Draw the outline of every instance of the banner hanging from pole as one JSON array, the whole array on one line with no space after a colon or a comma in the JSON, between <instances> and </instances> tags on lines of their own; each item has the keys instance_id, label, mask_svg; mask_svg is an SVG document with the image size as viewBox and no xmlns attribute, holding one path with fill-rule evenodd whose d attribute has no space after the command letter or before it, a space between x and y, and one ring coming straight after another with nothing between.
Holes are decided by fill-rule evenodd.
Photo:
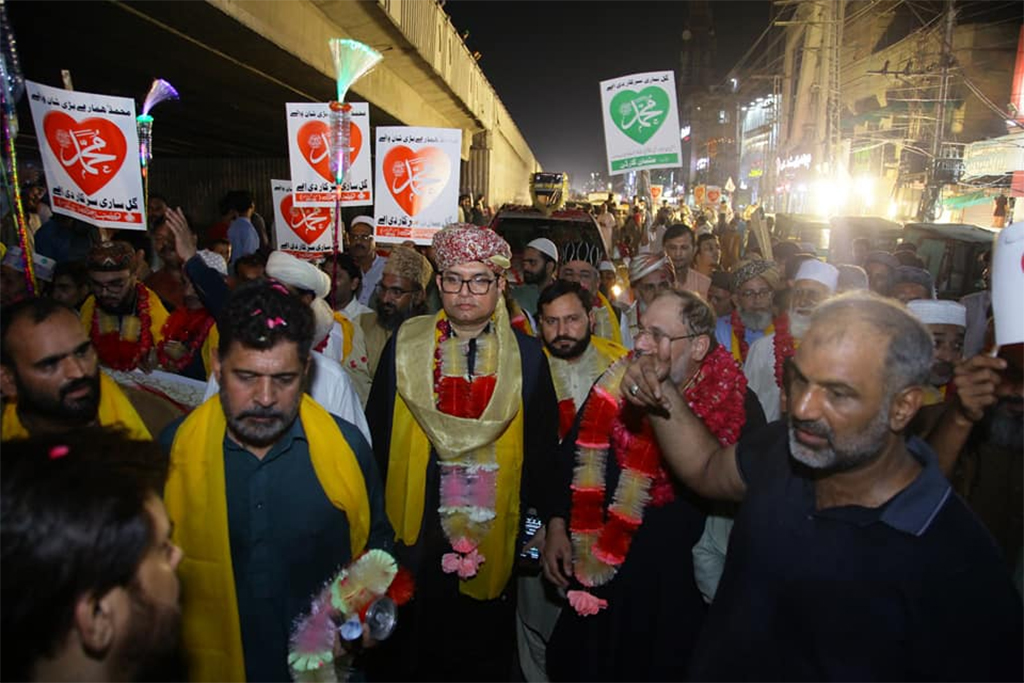
<instances>
[{"instance_id":1,"label":"banner hanging from pole","mask_svg":"<svg viewBox=\"0 0 1024 683\"><path fill-rule=\"evenodd\" d=\"M287 252L300 258L313 259L319 258L333 251L333 239L332 232L334 220L334 208L324 207L301 207L294 204L293 187L290 180L271 180L272 198L274 209L276 242L275 247L279 250Z\"/></svg>"},{"instance_id":2,"label":"banner hanging from pole","mask_svg":"<svg viewBox=\"0 0 1024 683\"><path fill-rule=\"evenodd\" d=\"M636 170L680 167L682 158L674 77L673 71L634 74L600 82L600 89L609 174L623 174Z\"/></svg>"},{"instance_id":3,"label":"banner hanging from pole","mask_svg":"<svg viewBox=\"0 0 1024 683\"><path fill-rule=\"evenodd\" d=\"M54 211L105 228L146 230L145 205L139 156L139 145L134 101L130 99L64 90L26 81L30 107Z\"/></svg>"},{"instance_id":4,"label":"banner hanging from pole","mask_svg":"<svg viewBox=\"0 0 1024 683\"><path fill-rule=\"evenodd\" d=\"M286 113L291 181L294 187L294 205L301 207L335 207L335 179L330 167L331 149L330 111L328 103L286 103ZM342 187L341 206L364 206L373 204L373 190L369 147L366 143L370 130L369 106L364 102L351 103L350 156L351 164Z\"/></svg>"},{"instance_id":5,"label":"banner hanging from pole","mask_svg":"<svg viewBox=\"0 0 1024 683\"><path fill-rule=\"evenodd\" d=\"M458 129L403 127L379 127L376 131L376 167L375 230L376 240L381 243L400 243L411 239L417 244L430 244L435 232L458 220L458 189L462 130Z\"/></svg>"}]
</instances>

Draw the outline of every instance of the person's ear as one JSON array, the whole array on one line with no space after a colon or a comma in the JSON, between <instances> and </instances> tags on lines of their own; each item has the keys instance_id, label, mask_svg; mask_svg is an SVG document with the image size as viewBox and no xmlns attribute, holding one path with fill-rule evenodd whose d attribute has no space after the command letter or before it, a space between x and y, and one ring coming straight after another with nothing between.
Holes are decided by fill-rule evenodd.
<instances>
[{"instance_id":1,"label":"person's ear","mask_svg":"<svg viewBox=\"0 0 1024 683\"><path fill-rule=\"evenodd\" d=\"M587 312L587 315L589 323L589 328L592 334L596 329L596 317L592 308L591 310Z\"/></svg>"},{"instance_id":2,"label":"person's ear","mask_svg":"<svg viewBox=\"0 0 1024 683\"><path fill-rule=\"evenodd\" d=\"M499 293L504 293L506 288L507 280L504 275L499 275L497 279L498 279L498 289Z\"/></svg>"},{"instance_id":3,"label":"person's ear","mask_svg":"<svg viewBox=\"0 0 1024 683\"><path fill-rule=\"evenodd\" d=\"M210 358L211 364L211 372L220 387L224 386L221 374L222 372L222 366L219 351L215 349Z\"/></svg>"},{"instance_id":4,"label":"person's ear","mask_svg":"<svg viewBox=\"0 0 1024 683\"><path fill-rule=\"evenodd\" d=\"M911 386L897 393L892 402L889 413L889 422L891 431L899 433L903 431L915 416L923 403L924 397L923 387L918 386Z\"/></svg>"},{"instance_id":5,"label":"person's ear","mask_svg":"<svg viewBox=\"0 0 1024 683\"><path fill-rule=\"evenodd\" d=\"M117 612L120 602L125 601L124 588L114 587L101 596L91 593L80 596L75 604L73 617L75 628L84 650L92 656L100 658L108 651L114 642L117 628Z\"/></svg>"},{"instance_id":6,"label":"person's ear","mask_svg":"<svg viewBox=\"0 0 1024 683\"><path fill-rule=\"evenodd\" d=\"M0 365L0 393L4 397L10 399L16 398L17 394L17 388L14 375L14 371L6 365Z\"/></svg>"}]
</instances>

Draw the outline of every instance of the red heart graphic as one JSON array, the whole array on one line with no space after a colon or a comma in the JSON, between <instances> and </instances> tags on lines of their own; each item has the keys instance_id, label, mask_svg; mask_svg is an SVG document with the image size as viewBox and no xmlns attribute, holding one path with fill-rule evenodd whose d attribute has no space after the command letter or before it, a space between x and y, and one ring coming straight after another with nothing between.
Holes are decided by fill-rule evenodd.
<instances>
[{"instance_id":1,"label":"red heart graphic","mask_svg":"<svg viewBox=\"0 0 1024 683\"><path fill-rule=\"evenodd\" d=\"M293 194L288 194L281 200L280 207L281 213L290 228L298 238L304 241L307 245L311 245L330 227L332 218L330 209L323 207L293 207Z\"/></svg>"},{"instance_id":2,"label":"red heart graphic","mask_svg":"<svg viewBox=\"0 0 1024 683\"><path fill-rule=\"evenodd\" d=\"M450 174L450 162L447 155L441 149L434 147L424 147L416 151L404 146L396 146L387 152L382 163L383 174L388 188L395 200L407 215L414 216L431 204L440 194L447 184Z\"/></svg>"},{"instance_id":3,"label":"red heart graphic","mask_svg":"<svg viewBox=\"0 0 1024 683\"><path fill-rule=\"evenodd\" d=\"M88 195L95 194L117 175L126 157L127 145L124 135L116 124L106 119L95 117L78 121L63 112L52 111L46 114L43 121L45 137L58 160L75 184Z\"/></svg>"},{"instance_id":4,"label":"red heart graphic","mask_svg":"<svg viewBox=\"0 0 1024 683\"><path fill-rule=\"evenodd\" d=\"M329 125L323 121L309 121L301 126L297 133L297 143L304 159L326 180L330 182L335 181L330 169L330 145L331 133ZM353 122L350 126L350 164L353 164L361 149L362 143L362 134L358 125Z\"/></svg>"}]
</instances>

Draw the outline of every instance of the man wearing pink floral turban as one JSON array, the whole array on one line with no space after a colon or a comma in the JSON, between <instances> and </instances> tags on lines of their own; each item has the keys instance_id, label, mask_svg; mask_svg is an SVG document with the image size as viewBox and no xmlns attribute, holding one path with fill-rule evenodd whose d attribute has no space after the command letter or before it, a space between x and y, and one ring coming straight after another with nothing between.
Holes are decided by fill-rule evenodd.
<instances>
[{"instance_id":1,"label":"man wearing pink floral turban","mask_svg":"<svg viewBox=\"0 0 1024 683\"><path fill-rule=\"evenodd\" d=\"M433 238L442 308L436 315L415 317L402 324L383 351L367 405L377 461L386 482L386 510L395 527L397 556L416 576L417 598L402 609L394 637L370 653L370 677L391 680L507 680L515 642L514 574L523 543L520 532L525 511L543 496L538 487L555 478L550 469L557 443L558 410L550 372L539 341L512 329L503 298L511 253L508 243L492 230L468 224L450 224Z\"/></svg>"}]
</instances>

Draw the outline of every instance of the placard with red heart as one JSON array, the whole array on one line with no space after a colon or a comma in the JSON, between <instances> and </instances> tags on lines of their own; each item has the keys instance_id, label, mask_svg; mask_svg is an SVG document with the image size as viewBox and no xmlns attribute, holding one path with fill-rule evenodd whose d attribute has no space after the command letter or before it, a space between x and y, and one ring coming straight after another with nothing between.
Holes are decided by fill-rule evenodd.
<instances>
[{"instance_id":1,"label":"placard with red heart","mask_svg":"<svg viewBox=\"0 0 1024 683\"><path fill-rule=\"evenodd\" d=\"M293 203L293 195L289 193L284 196L280 203L280 211L291 231L307 245L312 245L331 227L333 218L331 210L323 207L296 207Z\"/></svg>"},{"instance_id":2,"label":"placard with red heart","mask_svg":"<svg viewBox=\"0 0 1024 683\"><path fill-rule=\"evenodd\" d=\"M334 178L330 168L331 152L330 148L331 132L328 123L318 120L305 122L299 129L296 141L303 158L319 175L329 182L333 182ZM362 146L362 133L358 124L352 123L350 127L350 164L354 165Z\"/></svg>"},{"instance_id":3,"label":"placard with red heart","mask_svg":"<svg viewBox=\"0 0 1024 683\"><path fill-rule=\"evenodd\" d=\"M447 184L451 173L451 165L447 154L437 147L429 146L414 150L404 145L398 145L388 151L381 162L383 174L388 190L402 210L409 216L415 216L432 203L441 193Z\"/></svg>"},{"instance_id":4,"label":"placard with red heart","mask_svg":"<svg viewBox=\"0 0 1024 683\"><path fill-rule=\"evenodd\" d=\"M69 177L82 191L91 196L103 188L115 177L125 161L127 150L127 144L124 135L115 123L105 118L91 117L79 121L62 111L51 111L43 117L44 135L52 152Z\"/></svg>"}]
</instances>

